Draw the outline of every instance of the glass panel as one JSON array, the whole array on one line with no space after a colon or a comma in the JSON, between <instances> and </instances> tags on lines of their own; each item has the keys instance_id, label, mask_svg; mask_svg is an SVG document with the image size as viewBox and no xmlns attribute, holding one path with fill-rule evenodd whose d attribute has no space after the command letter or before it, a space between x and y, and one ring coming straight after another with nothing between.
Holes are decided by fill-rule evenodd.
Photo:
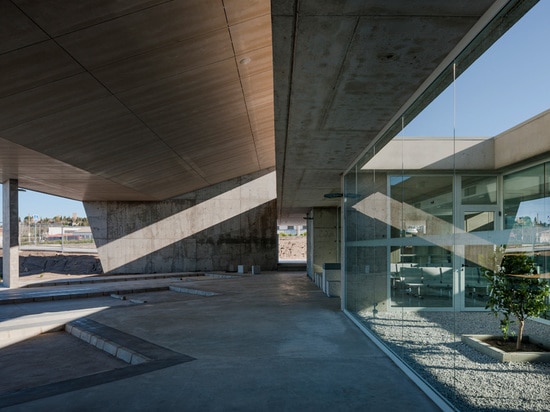
<instances>
[{"instance_id":1,"label":"glass panel","mask_svg":"<svg viewBox=\"0 0 550 412\"><path fill-rule=\"evenodd\" d=\"M547 189L550 181L548 171L549 162L504 176L503 192L504 198L505 225L508 230L505 245L505 255L524 255L533 259L536 266L537 273L547 276L550 271L550 194ZM544 317L548 318L550 313L547 313Z\"/></svg>"},{"instance_id":2,"label":"glass panel","mask_svg":"<svg viewBox=\"0 0 550 412\"><path fill-rule=\"evenodd\" d=\"M448 307L452 306L452 243L453 226L452 222L453 204L453 176L390 176L392 237L401 240L391 249L392 295L392 307ZM448 235L447 246L441 245L442 239L441 235Z\"/></svg>"},{"instance_id":3,"label":"glass panel","mask_svg":"<svg viewBox=\"0 0 550 412\"><path fill-rule=\"evenodd\" d=\"M487 270L495 270L496 245L490 244L488 240L495 228L495 213L491 211L477 211L464 213L464 228L467 233L475 233L475 236L468 236L464 250L464 263L461 269L464 281L464 303L465 307L485 307L489 291L489 284L484 275Z\"/></svg>"},{"instance_id":4,"label":"glass panel","mask_svg":"<svg viewBox=\"0 0 550 412\"><path fill-rule=\"evenodd\" d=\"M530 230L536 222L540 222L541 218L547 221L547 215L542 214L544 207L544 165L540 165L531 168L504 176L503 190L504 202L504 229L514 229L514 236L510 239L514 244L533 243L533 232Z\"/></svg>"},{"instance_id":5,"label":"glass panel","mask_svg":"<svg viewBox=\"0 0 550 412\"><path fill-rule=\"evenodd\" d=\"M344 189L346 254L345 263L347 292L346 293L346 309L371 316L379 311L387 311L389 277L388 272L388 247L386 243L388 238L387 197L386 174L371 170L366 171L357 168L345 176L344 183Z\"/></svg>"},{"instance_id":6,"label":"glass panel","mask_svg":"<svg viewBox=\"0 0 550 412\"><path fill-rule=\"evenodd\" d=\"M482 205L497 204L497 180L496 176L462 176L462 205Z\"/></svg>"},{"instance_id":7,"label":"glass panel","mask_svg":"<svg viewBox=\"0 0 550 412\"><path fill-rule=\"evenodd\" d=\"M344 267L345 280L344 297L344 304L346 309L354 311L357 306L357 294L355 290L355 286L357 275L355 270L357 263L359 230L360 226L358 221L359 215L353 207L355 200L344 196L344 240L345 244ZM347 173L344 178L344 193L357 192L357 167L355 167Z\"/></svg>"},{"instance_id":8,"label":"glass panel","mask_svg":"<svg viewBox=\"0 0 550 412\"><path fill-rule=\"evenodd\" d=\"M495 229L495 220L494 212L488 212L484 211L482 212L466 212L465 215L464 226L465 230L469 233L476 232L480 232L491 231Z\"/></svg>"},{"instance_id":9,"label":"glass panel","mask_svg":"<svg viewBox=\"0 0 550 412\"><path fill-rule=\"evenodd\" d=\"M391 198L397 202L392 202L392 226L399 230L392 232L392 237L403 237L436 235L453 233L452 217L453 205L452 176L390 176ZM394 211L401 211L396 213L394 218Z\"/></svg>"},{"instance_id":10,"label":"glass panel","mask_svg":"<svg viewBox=\"0 0 550 412\"><path fill-rule=\"evenodd\" d=\"M544 193L545 199L543 207L543 215L546 219L541 219L541 223L545 228L542 232L539 241L540 252L537 254L535 262L538 266L538 273L542 274L545 276L550 277L550 163L545 163L545 189ZM550 319L550 309L541 317L545 319ZM547 297L546 302L550 304L550 297Z\"/></svg>"},{"instance_id":11,"label":"glass panel","mask_svg":"<svg viewBox=\"0 0 550 412\"><path fill-rule=\"evenodd\" d=\"M378 151L369 153L345 179L346 185L353 182L358 199L346 199L346 250L349 255L345 265L349 275L346 309L431 386L445 395L458 410L510 408L509 388L487 379L487 373L507 371L510 377L517 371L517 366L493 363L471 354L471 350L460 343L461 334L499 334L498 320L484 311L488 288L482 272L497 269L507 248L515 248L514 253L530 250L540 270L547 272L550 253L550 183L547 169L519 171L504 178L504 193L499 193L503 180L500 167L512 167L515 146L501 145L496 156L494 137L548 108L548 94L542 93L548 85L548 54L536 53L529 46L548 36L549 27L544 19L550 9L550 3L539 2L526 21L519 24L519 31L514 29L467 71L469 65L491 40L507 29L511 20L535 2L510 2L504 5L502 14L491 21L495 26L488 38L483 35L477 37L468 51L463 54L435 81L436 85L407 109L399 122L389 125ZM544 372L530 366L531 372L521 377L546 394L549 385L540 386ZM541 409L540 396L524 396L514 405L515 409ZM464 384L473 380L483 383L492 396L480 398L477 386ZM491 170L497 155L509 163L497 162L499 170ZM458 80L444 91L457 72L461 74ZM439 94L429 107L424 104ZM510 86L510 78L519 80Z\"/></svg>"},{"instance_id":12,"label":"glass panel","mask_svg":"<svg viewBox=\"0 0 550 412\"><path fill-rule=\"evenodd\" d=\"M450 247L428 246L417 246L408 250L406 246L396 250L392 253L391 302L391 307L452 307L453 275L451 255L449 251ZM421 253L417 256L414 252L404 257L402 250ZM417 263L424 258L430 263Z\"/></svg>"}]
</instances>

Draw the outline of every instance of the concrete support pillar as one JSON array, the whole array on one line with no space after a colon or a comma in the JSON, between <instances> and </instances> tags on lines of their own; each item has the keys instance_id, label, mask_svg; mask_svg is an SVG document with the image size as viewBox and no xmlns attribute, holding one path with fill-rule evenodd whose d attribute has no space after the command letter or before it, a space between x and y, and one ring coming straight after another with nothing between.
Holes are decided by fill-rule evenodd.
<instances>
[{"instance_id":1,"label":"concrete support pillar","mask_svg":"<svg viewBox=\"0 0 550 412\"><path fill-rule=\"evenodd\" d=\"M314 208L308 215L308 275L310 268L313 273L322 273L324 264L340 262L339 212L339 208Z\"/></svg>"},{"instance_id":2,"label":"concrete support pillar","mask_svg":"<svg viewBox=\"0 0 550 412\"><path fill-rule=\"evenodd\" d=\"M314 249L313 237L314 233L313 218L313 211L309 211L306 217L307 249L307 275L313 280L315 280L315 272L313 263Z\"/></svg>"},{"instance_id":3,"label":"concrete support pillar","mask_svg":"<svg viewBox=\"0 0 550 412\"><path fill-rule=\"evenodd\" d=\"M7 181L3 182L3 273L3 286L10 288L17 287L19 278L19 236L18 207L18 180L14 179L10 179Z\"/></svg>"}]
</instances>

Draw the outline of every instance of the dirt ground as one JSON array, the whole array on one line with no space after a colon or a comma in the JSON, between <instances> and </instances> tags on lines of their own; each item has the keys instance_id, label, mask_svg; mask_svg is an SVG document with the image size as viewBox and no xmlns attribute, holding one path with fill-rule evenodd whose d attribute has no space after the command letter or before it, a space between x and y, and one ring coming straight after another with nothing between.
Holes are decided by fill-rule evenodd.
<instances>
[{"instance_id":1,"label":"dirt ground","mask_svg":"<svg viewBox=\"0 0 550 412\"><path fill-rule=\"evenodd\" d=\"M30 277L35 276L46 277L50 274L91 275L102 274L101 264L97 255L93 254L65 253L45 251L20 251L20 276ZM306 260L307 240L305 236L281 236L279 239L279 259L284 260ZM2 251L0 248L0 269L1 267L1 261Z\"/></svg>"},{"instance_id":2,"label":"dirt ground","mask_svg":"<svg viewBox=\"0 0 550 412\"><path fill-rule=\"evenodd\" d=\"M103 273L98 256L94 254L67 253L63 253L51 251L20 251L19 256L20 276L27 276L39 274L53 273L77 275L92 274L99 274ZM2 260L0 257L0 265Z\"/></svg>"},{"instance_id":3,"label":"dirt ground","mask_svg":"<svg viewBox=\"0 0 550 412\"><path fill-rule=\"evenodd\" d=\"M307 244L307 240L306 236L279 236L279 259L284 260L306 260Z\"/></svg>"}]
</instances>

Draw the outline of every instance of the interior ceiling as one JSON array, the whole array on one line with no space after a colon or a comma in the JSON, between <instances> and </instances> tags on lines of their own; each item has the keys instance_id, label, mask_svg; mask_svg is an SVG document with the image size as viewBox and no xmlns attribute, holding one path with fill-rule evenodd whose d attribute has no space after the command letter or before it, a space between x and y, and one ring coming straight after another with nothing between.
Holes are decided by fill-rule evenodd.
<instances>
[{"instance_id":1,"label":"interior ceiling","mask_svg":"<svg viewBox=\"0 0 550 412\"><path fill-rule=\"evenodd\" d=\"M312 207L338 205L338 200L324 198L322 194L340 191L340 175L382 129L491 6L504 1L486 0L441 1L437 0L352 0L335 2L328 0L215 0L76 0L0 0L0 180L18 179L21 187L79 200L159 200L171 198L218 182L277 166L280 217L301 216Z\"/></svg>"}]
</instances>

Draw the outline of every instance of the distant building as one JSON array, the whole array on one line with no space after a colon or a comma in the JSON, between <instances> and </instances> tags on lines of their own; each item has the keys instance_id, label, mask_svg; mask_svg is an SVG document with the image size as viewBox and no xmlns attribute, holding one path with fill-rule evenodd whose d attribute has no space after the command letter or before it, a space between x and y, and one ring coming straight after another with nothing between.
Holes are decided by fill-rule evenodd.
<instances>
[{"instance_id":1,"label":"distant building","mask_svg":"<svg viewBox=\"0 0 550 412\"><path fill-rule=\"evenodd\" d=\"M304 225L299 226L289 225L287 226L281 225L277 227L277 232L279 235L283 234L285 235L298 236L303 234L306 233L306 226Z\"/></svg>"},{"instance_id":2,"label":"distant building","mask_svg":"<svg viewBox=\"0 0 550 412\"><path fill-rule=\"evenodd\" d=\"M48 233L45 238L46 241L54 241L63 239L68 241L89 240L93 239L91 230L89 226L75 227L53 226L48 227Z\"/></svg>"}]
</instances>

